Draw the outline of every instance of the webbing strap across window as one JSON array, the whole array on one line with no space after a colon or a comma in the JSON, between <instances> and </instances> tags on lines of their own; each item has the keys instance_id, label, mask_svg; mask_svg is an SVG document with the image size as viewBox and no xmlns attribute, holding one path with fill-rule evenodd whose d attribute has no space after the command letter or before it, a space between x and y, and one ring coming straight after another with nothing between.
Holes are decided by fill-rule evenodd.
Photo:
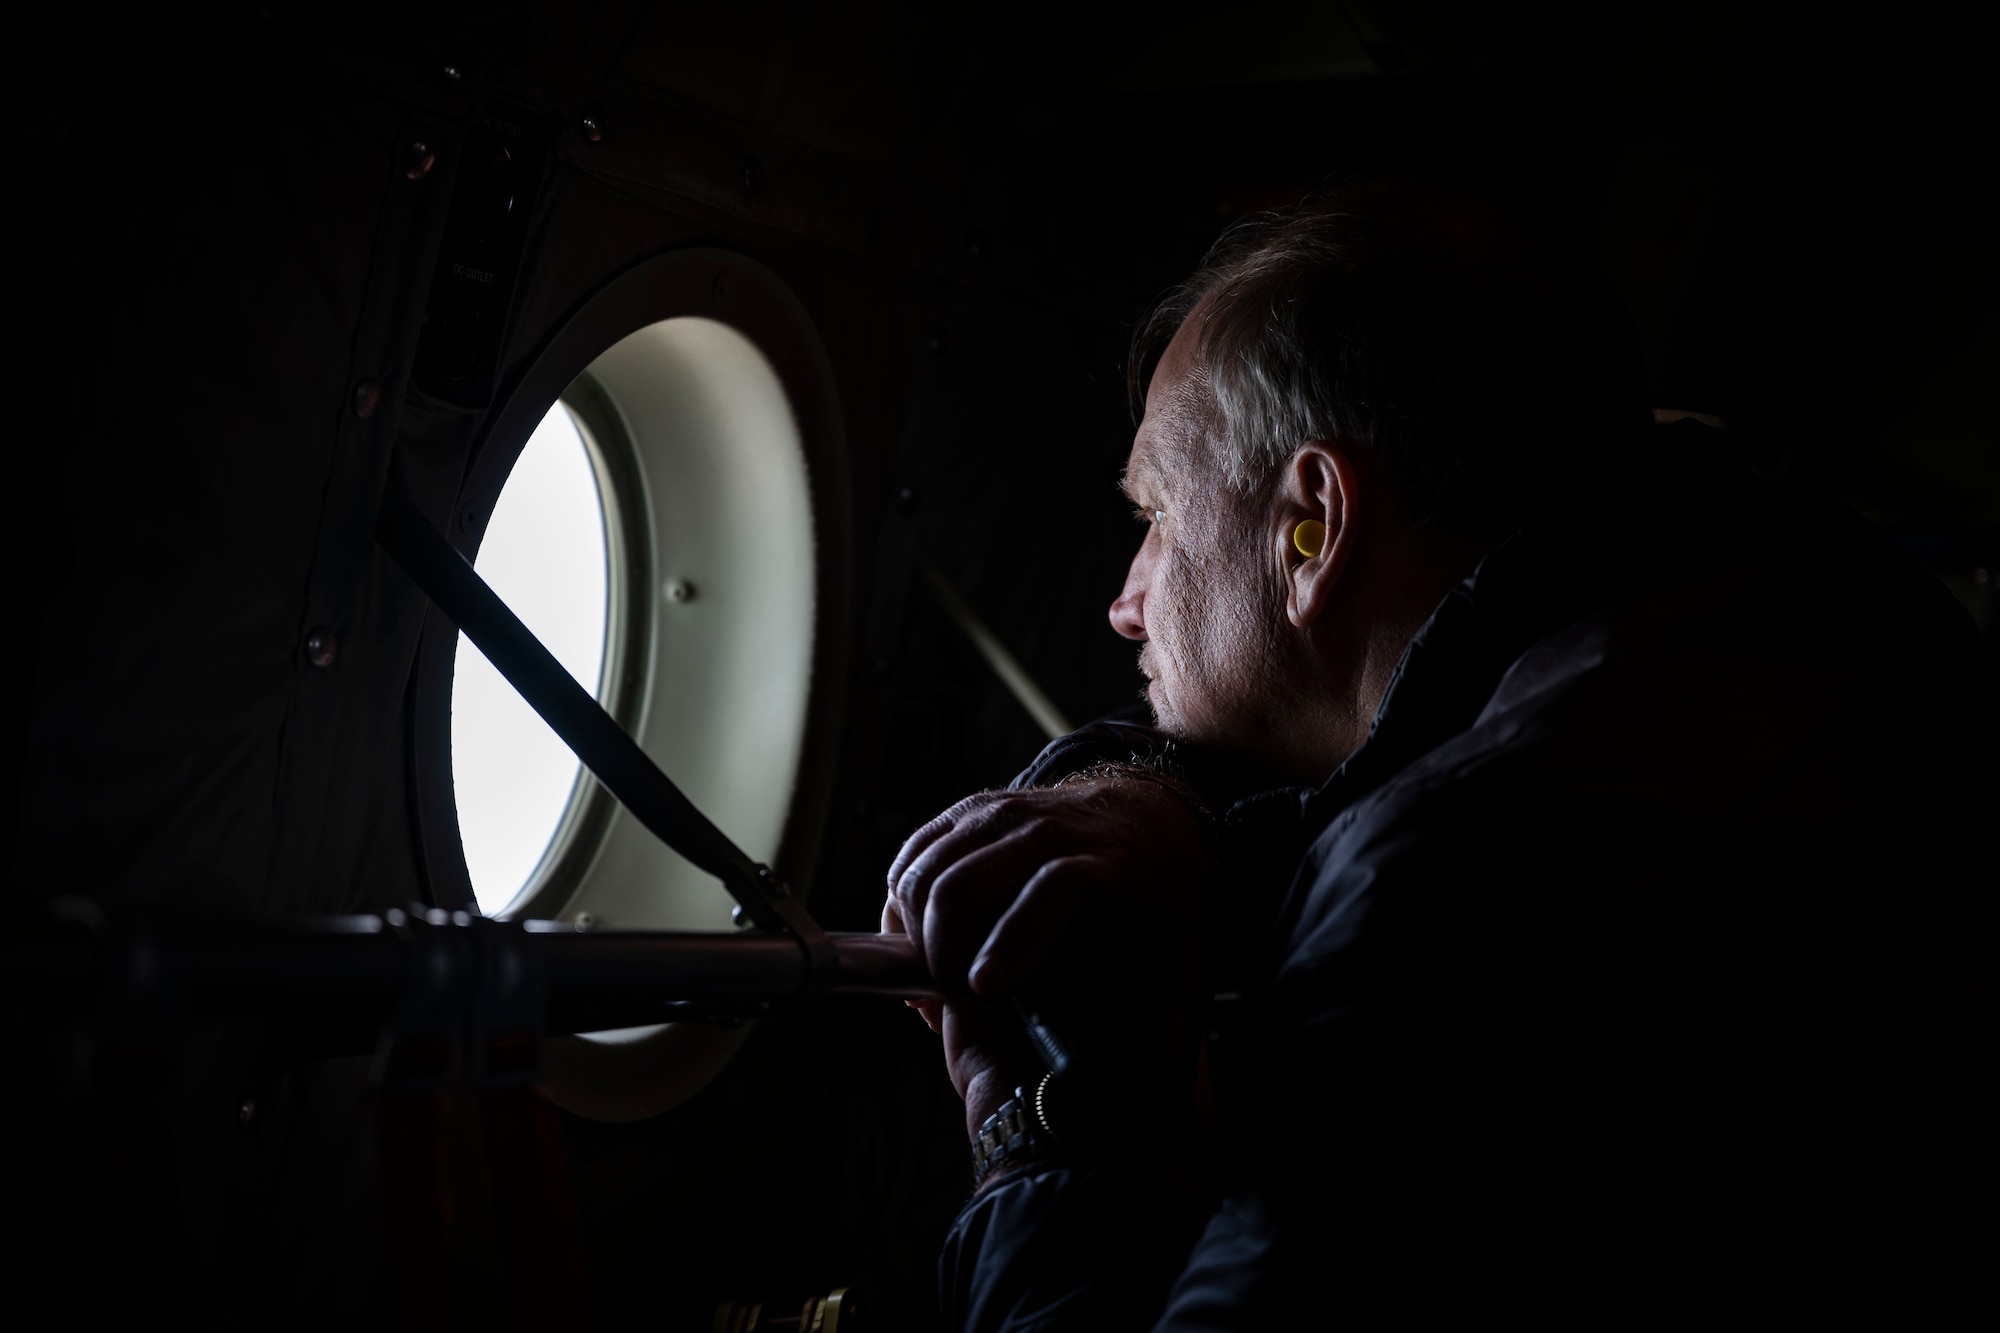
<instances>
[{"instance_id":1,"label":"webbing strap across window","mask_svg":"<svg viewBox=\"0 0 2000 1333\"><path fill-rule=\"evenodd\" d=\"M614 797L654 835L697 866L718 877L757 928L790 934L808 954L807 995L830 991L838 963L830 942L796 896L767 868L744 853L688 799L594 697L577 682L392 480L385 495L377 533L378 541L441 612L457 625Z\"/></svg>"}]
</instances>

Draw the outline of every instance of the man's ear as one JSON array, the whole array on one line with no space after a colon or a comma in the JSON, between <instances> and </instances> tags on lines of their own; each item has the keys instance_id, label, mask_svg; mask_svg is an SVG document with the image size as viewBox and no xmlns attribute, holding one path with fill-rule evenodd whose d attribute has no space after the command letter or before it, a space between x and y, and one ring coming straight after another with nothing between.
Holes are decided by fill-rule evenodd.
<instances>
[{"instance_id":1,"label":"man's ear","mask_svg":"<svg viewBox=\"0 0 2000 1333\"><path fill-rule=\"evenodd\" d=\"M1334 588L1347 568L1358 538L1357 521L1361 496L1357 469L1347 449L1336 443L1311 439L1303 444L1287 465L1276 498L1276 541L1287 577L1287 614L1296 628L1310 628L1326 610ZM1323 533L1314 533L1311 523L1323 525Z\"/></svg>"}]
</instances>

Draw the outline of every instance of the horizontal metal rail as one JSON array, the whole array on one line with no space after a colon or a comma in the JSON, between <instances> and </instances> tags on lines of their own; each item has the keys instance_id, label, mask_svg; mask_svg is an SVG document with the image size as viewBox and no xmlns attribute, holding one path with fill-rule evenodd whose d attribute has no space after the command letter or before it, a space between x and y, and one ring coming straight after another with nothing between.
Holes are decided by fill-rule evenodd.
<instances>
[{"instance_id":1,"label":"horizontal metal rail","mask_svg":"<svg viewBox=\"0 0 2000 1333\"><path fill-rule=\"evenodd\" d=\"M392 1026L414 992L432 992L459 1023L482 1029L501 1022L522 1029L553 1035L695 1018L750 1017L805 995L809 960L791 937L759 932L584 932L553 922L491 922L456 913L412 911L275 925L189 920L153 925L72 923L0 937L0 996L105 1026L157 1025L193 1011L249 1011L368 1039ZM833 993L921 999L936 993L918 948L905 936L838 932L827 937L834 960Z\"/></svg>"}]
</instances>

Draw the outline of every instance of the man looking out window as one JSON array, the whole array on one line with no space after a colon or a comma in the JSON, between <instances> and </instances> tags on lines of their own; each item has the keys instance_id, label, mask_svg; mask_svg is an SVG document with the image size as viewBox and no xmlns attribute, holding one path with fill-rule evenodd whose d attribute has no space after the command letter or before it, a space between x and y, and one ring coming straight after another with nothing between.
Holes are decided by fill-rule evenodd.
<instances>
[{"instance_id":1,"label":"man looking out window","mask_svg":"<svg viewBox=\"0 0 2000 1333\"><path fill-rule=\"evenodd\" d=\"M884 927L914 934L950 1000L924 1007L963 1097L980 1180L943 1256L947 1326L968 1329L1243 1328L1503 1313L1600 1322L1767 1302L1793 1316L1883 1300L1906 1317L1952 1270L1932 1192L1965 1165L1967 995L1990 887L1947 837L1968 825L1972 627L1944 592L1844 509L1762 486L1706 426L1654 427L1621 320L1593 282L1493 206L1445 191L1355 188L1234 229L1142 329L1132 367L1144 410L1124 482L1146 532L1110 620L1140 647L1149 721L1107 720L1054 743L1012 789L968 798L914 834L892 867ZM1073 1064L1048 1077L1019 1013L1038 1014Z\"/></svg>"}]
</instances>

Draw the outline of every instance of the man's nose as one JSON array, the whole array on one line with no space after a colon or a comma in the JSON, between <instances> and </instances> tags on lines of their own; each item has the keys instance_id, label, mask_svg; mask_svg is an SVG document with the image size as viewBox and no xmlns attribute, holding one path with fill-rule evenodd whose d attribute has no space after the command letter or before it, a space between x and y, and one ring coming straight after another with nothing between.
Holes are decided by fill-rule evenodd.
<instances>
[{"instance_id":1,"label":"man's nose","mask_svg":"<svg viewBox=\"0 0 2000 1333\"><path fill-rule=\"evenodd\" d=\"M1111 605L1109 615L1111 626L1119 634L1128 639L1143 642L1148 640L1144 617L1145 593L1151 571L1146 549L1142 548L1135 557L1120 594Z\"/></svg>"}]
</instances>

